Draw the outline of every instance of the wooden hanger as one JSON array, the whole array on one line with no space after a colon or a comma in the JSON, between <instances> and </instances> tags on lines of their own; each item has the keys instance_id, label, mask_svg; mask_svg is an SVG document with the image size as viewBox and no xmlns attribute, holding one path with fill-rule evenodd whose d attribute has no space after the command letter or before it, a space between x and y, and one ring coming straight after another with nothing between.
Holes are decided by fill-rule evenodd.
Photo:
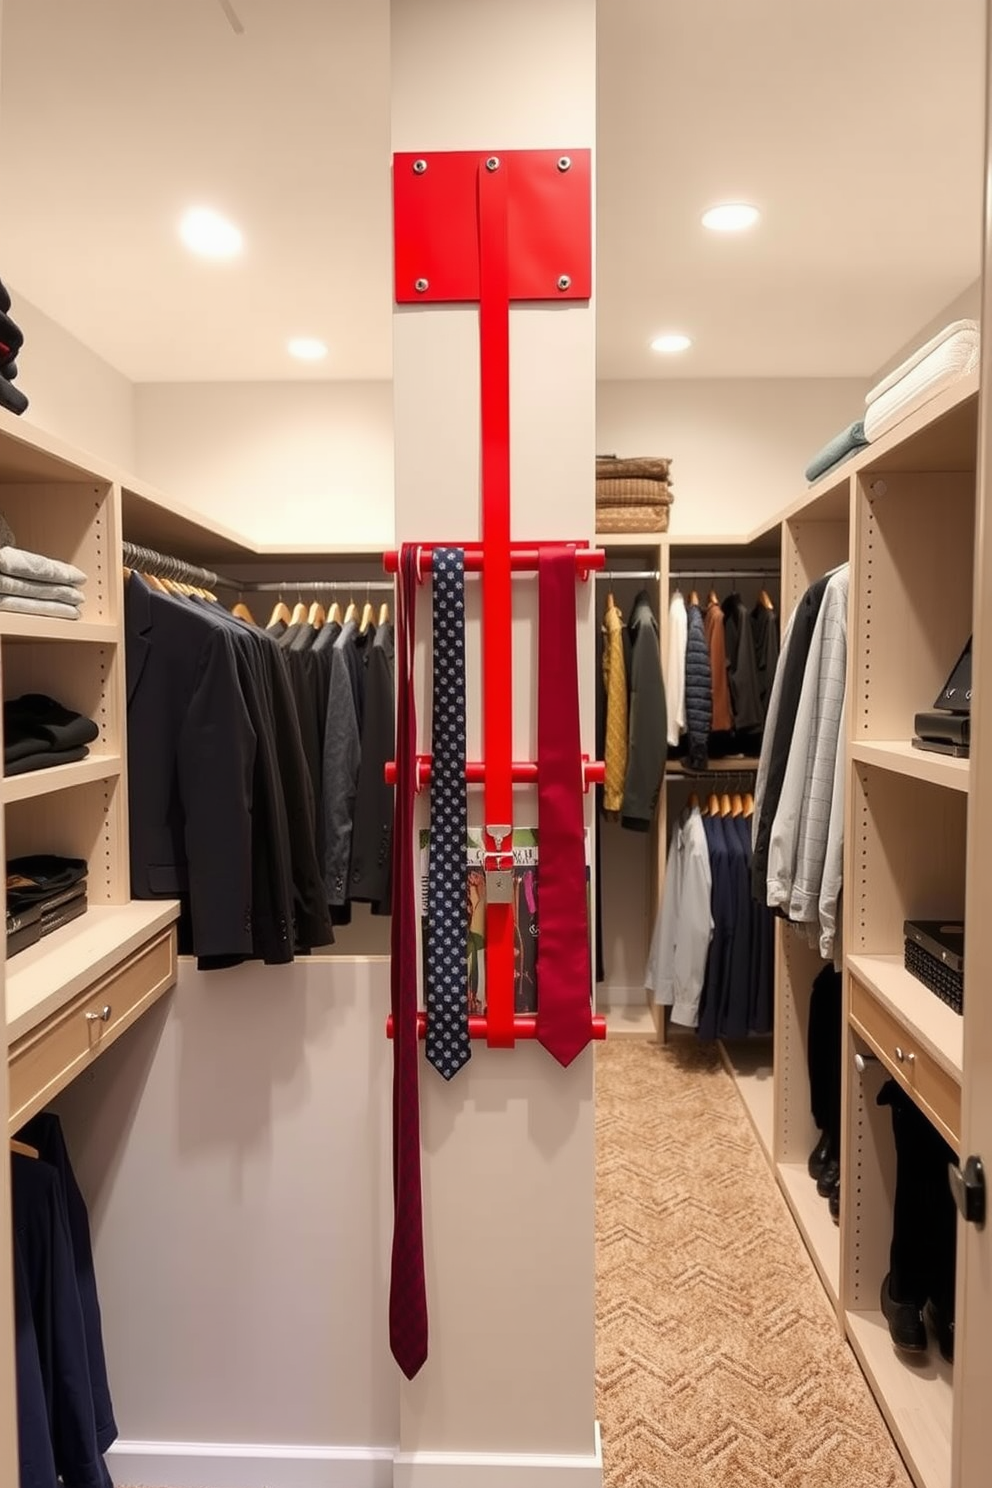
<instances>
[{"instance_id":1,"label":"wooden hanger","mask_svg":"<svg viewBox=\"0 0 992 1488\"><path fill-rule=\"evenodd\" d=\"M345 624L353 621L357 621L359 616L358 607L356 603L352 600L349 604L345 613Z\"/></svg>"},{"instance_id":2,"label":"wooden hanger","mask_svg":"<svg viewBox=\"0 0 992 1488\"><path fill-rule=\"evenodd\" d=\"M715 793L711 793L708 798L707 803L707 814L713 817L720 816L720 803L719 799Z\"/></svg>"},{"instance_id":3,"label":"wooden hanger","mask_svg":"<svg viewBox=\"0 0 992 1488\"><path fill-rule=\"evenodd\" d=\"M699 606L699 599L697 591L692 590L689 595L688 602L689 606Z\"/></svg>"},{"instance_id":4,"label":"wooden hanger","mask_svg":"<svg viewBox=\"0 0 992 1488\"><path fill-rule=\"evenodd\" d=\"M10 1152L34 1159L39 1159L40 1154L38 1149L15 1138L9 1138Z\"/></svg>"},{"instance_id":5,"label":"wooden hanger","mask_svg":"<svg viewBox=\"0 0 992 1488\"><path fill-rule=\"evenodd\" d=\"M289 608L281 598L277 602L272 611L267 628L272 628L279 622L289 625L291 621L291 614Z\"/></svg>"},{"instance_id":6,"label":"wooden hanger","mask_svg":"<svg viewBox=\"0 0 992 1488\"><path fill-rule=\"evenodd\" d=\"M254 618L249 608L243 602L239 600L233 607L231 612L233 616L254 625L255 623Z\"/></svg>"},{"instance_id":7,"label":"wooden hanger","mask_svg":"<svg viewBox=\"0 0 992 1488\"><path fill-rule=\"evenodd\" d=\"M328 615L328 622L340 625L343 623L343 618L341 606L336 600L331 605Z\"/></svg>"},{"instance_id":8,"label":"wooden hanger","mask_svg":"<svg viewBox=\"0 0 992 1488\"><path fill-rule=\"evenodd\" d=\"M708 595L707 604L710 605L719 605L719 598L714 589L711 588Z\"/></svg>"},{"instance_id":9,"label":"wooden hanger","mask_svg":"<svg viewBox=\"0 0 992 1488\"><path fill-rule=\"evenodd\" d=\"M735 792L731 799L732 816L739 817L743 815L743 801L740 793Z\"/></svg>"},{"instance_id":10,"label":"wooden hanger","mask_svg":"<svg viewBox=\"0 0 992 1488\"><path fill-rule=\"evenodd\" d=\"M730 815L732 811L732 806L729 794L725 793L720 797L720 816L725 817Z\"/></svg>"},{"instance_id":11,"label":"wooden hanger","mask_svg":"<svg viewBox=\"0 0 992 1488\"><path fill-rule=\"evenodd\" d=\"M688 805L690 809L700 809L700 803L699 798L696 792L691 792L688 798Z\"/></svg>"},{"instance_id":12,"label":"wooden hanger","mask_svg":"<svg viewBox=\"0 0 992 1488\"><path fill-rule=\"evenodd\" d=\"M308 607L304 602L300 601L294 606L291 617L290 624L294 625L306 623L308 614Z\"/></svg>"},{"instance_id":13,"label":"wooden hanger","mask_svg":"<svg viewBox=\"0 0 992 1488\"><path fill-rule=\"evenodd\" d=\"M606 598L606 608L607 612L615 608L616 608L614 596L612 591L608 591Z\"/></svg>"},{"instance_id":14,"label":"wooden hanger","mask_svg":"<svg viewBox=\"0 0 992 1488\"><path fill-rule=\"evenodd\" d=\"M323 605L318 602L314 602L310 607L308 614L308 623L315 628L320 629L326 622L326 611Z\"/></svg>"},{"instance_id":15,"label":"wooden hanger","mask_svg":"<svg viewBox=\"0 0 992 1488\"><path fill-rule=\"evenodd\" d=\"M749 818L753 816L754 804L753 796L749 791L743 795L743 814L745 818Z\"/></svg>"},{"instance_id":16,"label":"wooden hanger","mask_svg":"<svg viewBox=\"0 0 992 1488\"><path fill-rule=\"evenodd\" d=\"M374 619L374 612L372 604L366 600L362 613L359 628L361 634L365 635Z\"/></svg>"},{"instance_id":17,"label":"wooden hanger","mask_svg":"<svg viewBox=\"0 0 992 1488\"><path fill-rule=\"evenodd\" d=\"M162 593L168 593L170 592L163 581L156 576L151 574L146 573L141 575L145 582L153 589Z\"/></svg>"},{"instance_id":18,"label":"wooden hanger","mask_svg":"<svg viewBox=\"0 0 992 1488\"><path fill-rule=\"evenodd\" d=\"M387 602L383 602L380 606L378 620L378 625L380 628L389 623L390 615L390 610Z\"/></svg>"},{"instance_id":19,"label":"wooden hanger","mask_svg":"<svg viewBox=\"0 0 992 1488\"><path fill-rule=\"evenodd\" d=\"M759 592L758 603L769 610L774 610L774 605L771 599L765 590L763 589Z\"/></svg>"}]
</instances>

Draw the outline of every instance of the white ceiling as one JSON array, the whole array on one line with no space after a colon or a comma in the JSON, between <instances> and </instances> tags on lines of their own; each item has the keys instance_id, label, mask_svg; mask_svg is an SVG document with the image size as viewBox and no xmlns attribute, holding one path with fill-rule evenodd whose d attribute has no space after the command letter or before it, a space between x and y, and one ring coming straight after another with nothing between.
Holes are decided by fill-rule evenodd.
<instances>
[{"instance_id":1,"label":"white ceiling","mask_svg":"<svg viewBox=\"0 0 992 1488\"><path fill-rule=\"evenodd\" d=\"M390 376L388 0L232 0L246 31L236 36L219 0L4 0L0 90L0 275L136 382ZM867 376L979 273L983 130L984 0L599 0L598 312L601 377ZM247 248L241 260L220 264L191 259L175 234L181 212L196 202L214 205L243 227ZM760 228L741 239L707 235L697 221L705 206L727 198L752 200L764 210ZM289 335L325 338L332 354L319 364L296 364L284 352ZM652 334L684 329L695 344L682 358L660 358L646 348Z\"/></svg>"}]
</instances>

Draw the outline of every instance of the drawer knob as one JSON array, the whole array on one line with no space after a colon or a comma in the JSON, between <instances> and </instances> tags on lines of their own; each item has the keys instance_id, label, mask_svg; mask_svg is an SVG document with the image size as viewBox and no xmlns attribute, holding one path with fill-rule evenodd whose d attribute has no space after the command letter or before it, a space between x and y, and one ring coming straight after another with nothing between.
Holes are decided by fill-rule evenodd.
<instances>
[{"instance_id":1,"label":"drawer knob","mask_svg":"<svg viewBox=\"0 0 992 1488\"><path fill-rule=\"evenodd\" d=\"M894 1050L896 1059L900 1062L905 1062L911 1064L915 1063L916 1057L915 1053L912 1051L905 1052L901 1047L897 1045Z\"/></svg>"},{"instance_id":2,"label":"drawer knob","mask_svg":"<svg viewBox=\"0 0 992 1488\"><path fill-rule=\"evenodd\" d=\"M106 1023L110 1020L112 1013L112 1009L110 1005L106 1005L99 1011L90 1011L85 1014L86 1021L93 1022L98 1021Z\"/></svg>"},{"instance_id":3,"label":"drawer knob","mask_svg":"<svg viewBox=\"0 0 992 1488\"><path fill-rule=\"evenodd\" d=\"M859 1052L854 1055L854 1064L859 1074L864 1074L869 1063L877 1062L877 1056L870 1053L861 1053Z\"/></svg>"}]
</instances>

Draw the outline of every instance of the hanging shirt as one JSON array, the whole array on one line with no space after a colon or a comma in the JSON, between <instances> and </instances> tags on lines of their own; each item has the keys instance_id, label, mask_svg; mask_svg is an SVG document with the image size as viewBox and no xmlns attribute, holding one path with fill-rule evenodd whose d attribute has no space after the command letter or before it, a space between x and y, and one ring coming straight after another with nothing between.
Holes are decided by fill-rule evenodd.
<instances>
[{"instance_id":1,"label":"hanging shirt","mask_svg":"<svg viewBox=\"0 0 992 1488\"><path fill-rule=\"evenodd\" d=\"M667 744L673 748L678 746L681 735L686 728L685 693L685 674L687 631L687 614L684 598L677 589L671 600L669 618L668 661L666 679L668 706Z\"/></svg>"},{"instance_id":2,"label":"hanging shirt","mask_svg":"<svg viewBox=\"0 0 992 1488\"><path fill-rule=\"evenodd\" d=\"M689 1027L696 1027L712 931L711 898L712 885L708 845L699 807L694 807L673 835L669 851L661 909L656 918L645 976L645 986L652 991L658 1004L672 1007L672 1022Z\"/></svg>"}]
</instances>

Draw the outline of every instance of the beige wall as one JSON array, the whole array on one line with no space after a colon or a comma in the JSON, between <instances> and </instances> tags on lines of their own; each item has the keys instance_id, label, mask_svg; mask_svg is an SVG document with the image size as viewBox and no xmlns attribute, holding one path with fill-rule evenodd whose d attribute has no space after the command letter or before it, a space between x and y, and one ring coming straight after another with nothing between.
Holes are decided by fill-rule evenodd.
<instances>
[{"instance_id":1,"label":"beige wall","mask_svg":"<svg viewBox=\"0 0 992 1488\"><path fill-rule=\"evenodd\" d=\"M31 401L24 419L83 451L132 471L135 464L134 385L122 374L18 293L11 283L12 315L25 334L24 346L18 357L19 385Z\"/></svg>"},{"instance_id":2,"label":"beige wall","mask_svg":"<svg viewBox=\"0 0 992 1488\"><path fill-rule=\"evenodd\" d=\"M750 531L800 495L806 486L804 470L812 455L834 434L861 415L867 382L844 379L679 380L600 382L597 392L596 435L598 453L671 456L676 499L669 515L672 533L731 535Z\"/></svg>"},{"instance_id":3,"label":"beige wall","mask_svg":"<svg viewBox=\"0 0 992 1488\"><path fill-rule=\"evenodd\" d=\"M136 475L212 518L235 527L260 543L326 542L329 548L351 543L388 546L393 534L392 392L390 382L293 382L213 384L139 384L136 389Z\"/></svg>"}]
</instances>

